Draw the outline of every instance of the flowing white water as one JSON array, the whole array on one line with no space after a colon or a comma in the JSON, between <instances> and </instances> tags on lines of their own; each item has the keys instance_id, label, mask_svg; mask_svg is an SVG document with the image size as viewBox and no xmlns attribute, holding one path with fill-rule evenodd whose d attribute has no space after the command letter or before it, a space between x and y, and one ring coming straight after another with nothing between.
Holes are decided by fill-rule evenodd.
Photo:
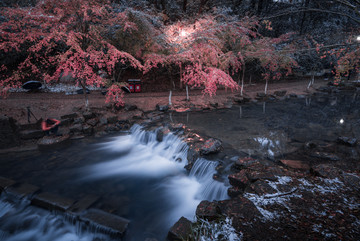
<instances>
[{"instance_id":1,"label":"flowing white water","mask_svg":"<svg viewBox=\"0 0 360 241\"><path fill-rule=\"evenodd\" d=\"M138 177L156 180L155 188L163 190L162 193L166 198L165 202L172 207L166 218L168 221L174 223L181 215L193 220L197 205L203 200L223 200L228 198L227 191L227 187L222 183L213 179L213 174L218 163L201 158L196 161L189 175L184 167L187 163L187 154L188 148L187 144L178 137L171 133L164 135L162 142L156 141L156 131L151 132L142 130L138 124L132 127L130 135L116 137L112 141L101 144L101 150L119 154L113 159L96 164L87 168L88 175L87 179L97 179L113 177Z\"/></svg>"},{"instance_id":2,"label":"flowing white water","mask_svg":"<svg viewBox=\"0 0 360 241\"><path fill-rule=\"evenodd\" d=\"M61 215L57 215L41 209L30 206L28 200L13 202L1 196L0 199L0 240L13 241L67 241L71 240L76 241L90 241L98 239L101 240L108 240L109 238L102 234L98 234L85 231L82 231L80 225L74 225Z\"/></svg>"}]
</instances>

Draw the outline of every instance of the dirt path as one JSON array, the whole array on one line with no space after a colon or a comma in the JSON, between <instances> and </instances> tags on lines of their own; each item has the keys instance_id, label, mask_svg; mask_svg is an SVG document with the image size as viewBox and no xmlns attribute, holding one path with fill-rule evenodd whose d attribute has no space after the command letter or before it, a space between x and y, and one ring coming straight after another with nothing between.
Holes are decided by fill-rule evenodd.
<instances>
[{"instance_id":1,"label":"dirt path","mask_svg":"<svg viewBox=\"0 0 360 241\"><path fill-rule=\"evenodd\" d=\"M50 117L59 118L60 116L74 112L74 108L79 108L84 106L84 99L83 95L66 95L63 93L11 93L9 97L5 99L0 99L0 114L9 116L15 118L21 124L27 123L28 119L27 114L27 108L28 106L37 119ZM125 95L125 104L134 105L145 112L155 110L157 104L167 104L169 99L169 92L152 92L150 93L134 93ZM239 92L234 92L223 90L219 90L216 96L211 97L207 96L203 96L200 90L190 90L190 99L192 104L196 106L208 105L210 103L216 103L221 107ZM281 82L270 84L267 92L270 94L277 90L286 90L288 94L292 93L299 94L305 94L314 91L318 86L325 85L327 81L316 81L314 86L308 92L307 88L308 80L298 80L300 81ZM105 97L98 91L94 91L89 96L89 103L90 107L101 108L106 108ZM254 98L258 92L264 92L264 82L252 85L246 85L244 91L249 97ZM173 106L181 106L185 101L186 96L185 91L174 91L172 99ZM31 122L36 121L32 115Z\"/></svg>"}]
</instances>

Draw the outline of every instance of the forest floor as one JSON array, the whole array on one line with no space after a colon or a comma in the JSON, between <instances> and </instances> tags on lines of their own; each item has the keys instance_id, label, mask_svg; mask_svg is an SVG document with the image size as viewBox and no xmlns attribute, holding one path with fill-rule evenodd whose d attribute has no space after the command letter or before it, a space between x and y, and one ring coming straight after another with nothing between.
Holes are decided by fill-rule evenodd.
<instances>
[{"instance_id":1,"label":"forest floor","mask_svg":"<svg viewBox=\"0 0 360 241\"><path fill-rule=\"evenodd\" d=\"M4 115L15 118L19 124L26 124L28 121L28 115L27 108L28 106L33 114L30 118L31 122L35 122L34 116L38 119L42 118L44 119L48 117L55 118L59 118L64 115L74 112L74 109L78 109L84 106L84 96L80 94L74 95L67 95L64 93L38 92L19 92L12 93L6 98L0 99L0 115ZM190 102L186 102L186 94L185 90L174 90L172 97L172 102L174 107L179 107L184 106L184 103L191 104L195 106L207 106L211 103L216 103L220 108L230 101L234 96L239 94L239 91L233 92L230 90L218 90L217 95L212 97L203 95L201 90L190 90ZM138 109L147 112L155 110L157 104L162 105L168 104L169 98L169 92L143 92L137 93L125 94L124 98L126 105L136 105ZM316 80L314 86L307 90L309 79L300 79L302 80L283 81L269 84L268 89L268 94L272 94L275 91L286 90L288 94L307 94L310 92L314 92L317 87L326 85L327 81L323 80ZM93 108L106 108L105 97L100 91L93 91L88 95L89 101L89 106ZM244 90L245 95L251 98L255 98L257 93L264 92L264 82L249 85L245 85Z\"/></svg>"}]
</instances>

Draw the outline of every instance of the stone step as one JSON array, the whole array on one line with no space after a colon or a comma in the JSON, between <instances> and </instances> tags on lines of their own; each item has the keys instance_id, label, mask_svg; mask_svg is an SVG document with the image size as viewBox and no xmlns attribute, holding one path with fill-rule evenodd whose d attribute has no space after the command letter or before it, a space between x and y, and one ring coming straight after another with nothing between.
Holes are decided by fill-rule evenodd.
<instances>
[{"instance_id":1,"label":"stone step","mask_svg":"<svg viewBox=\"0 0 360 241\"><path fill-rule=\"evenodd\" d=\"M5 191L8 194L16 197L20 199L27 197L31 197L39 191L40 191L40 188L31 184L24 183L20 183L7 188Z\"/></svg>"},{"instance_id":2,"label":"stone step","mask_svg":"<svg viewBox=\"0 0 360 241\"><path fill-rule=\"evenodd\" d=\"M124 218L111 214L108 213L98 209L89 209L89 210L84 213L84 214L80 216L80 220L86 223L91 225L102 232L103 232L113 237L119 237L119 238L123 237L127 229L130 222L130 221Z\"/></svg>"},{"instance_id":3,"label":"stone step","mask_svg":"<svg viewBox=\"0 0 360 241\"><path fill-rule=\"evenodd\" d=\"M56 195L51 193L44 192L37 195L32 199L31 204L32 204L39 207L50 210L56 210L65 211L69 209L73 204L74 200Z\"/></svg>"},{"instance_id":4,"label":"stone step","mask_svg":"<svg viewBox=\"0 0 360 241\"><path fill-rule=\"evenodd\" d=\"M14 180L3 177L0 176L0 193L6 189L7 188L15 184L16 182Z\"/></svg>"},{"instance_id":5,"label":"stone step","mask_svg":"<svg viewBox=\"0 0 360 241\"><path fill-rule=\"evenodd\" d=\"M70 209L69 211L76 214L79 214L83 212L89 208L94 204L100 199L100 197L91 195L87 195L81 199L74 204Z\"/></svg>"}]
</instances>

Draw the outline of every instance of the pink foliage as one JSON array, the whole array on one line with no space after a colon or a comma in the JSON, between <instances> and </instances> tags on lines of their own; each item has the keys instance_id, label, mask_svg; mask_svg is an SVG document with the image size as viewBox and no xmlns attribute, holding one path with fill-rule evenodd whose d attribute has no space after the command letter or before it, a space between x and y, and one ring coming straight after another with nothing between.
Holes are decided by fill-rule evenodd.
<instances>
[{"instance_id":1,"label":"pink foliage","mask_svg":"<svg viewBox=\"0 0 360 241\"><path fill-rule=\"evenodd\" d=\"M108 91L106 95L106 103L113 102L114 102L116 106L122 106L125 104L123 100L124 92L118 85L115 84L108 88Z\"/></svg>"}]
</instances>

